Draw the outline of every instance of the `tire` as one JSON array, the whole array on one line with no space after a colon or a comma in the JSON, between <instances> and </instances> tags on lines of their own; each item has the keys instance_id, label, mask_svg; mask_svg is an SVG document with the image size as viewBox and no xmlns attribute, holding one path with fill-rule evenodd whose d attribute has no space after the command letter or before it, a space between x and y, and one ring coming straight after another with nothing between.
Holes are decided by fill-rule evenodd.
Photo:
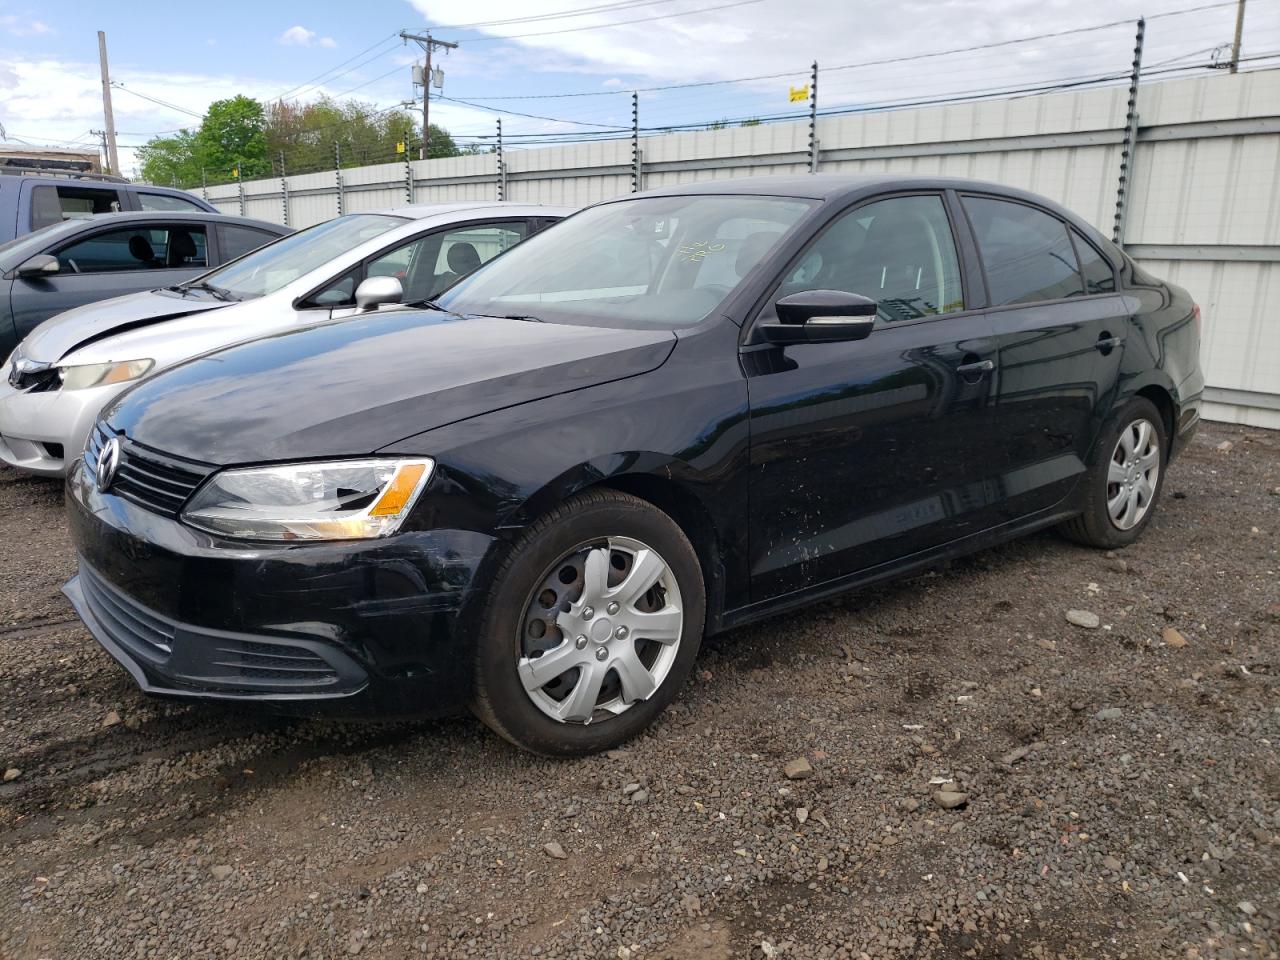
<instances>
[{"instance_id":1,"label":"tire","mask_svg":"<svg viewBox=\"0 0 1280 960\"><path fill-rule=\"evenodd\" d=\"M646 728L677 694L693 670L705 623L705 590L697 555L678 524L652 504L620 491L594 490L569 499L523 532L499 568L484 606L477 645L471 710L491 729L518 747L547 756L581 756L616 747ZM660 563L663 568L653 586L633 600L630 595ZM592 700L592 684L603 675L598 696ZM595 613L592 598L599 598L604 609Z\"/></svg>"},{"instance_id":2,"label":"tire","mask_svg":"<svg viewBox=\"0 0 1280 960\"><path fill-rule=\"evenodd\" d=\"M1094 461L1085 475L1084 507L1082 513L1060 525L1059 530L1065 537L1079 543L1101 549L1112 549L1127 546L1138 539L1154 514L1163 487L1167 463L1168 445L1167 432L1163 416L1152 402L1142 397L1135 397L1126 403L1111 420L1099 440ZM1136 447L1140 436L1148 459L1155 465L1154 483L1150 477L1150 468L1144 468L1142 459L1132 459L1121 445L1122 437L1145 422L1151 432L1148 440L1141 432L1129 434L1129 443ZM1127 487L1137 491L1134 513L1130 516L1123 512L1113 519L1111 504L1116 503L1127 510L1129 499L1122 502L1115 498ZM1144 482L1150 496L1142 495ZM1136 483L1130 485L1125 482L1136 477ZM1126 463L1116 463L1119 455Z\"/></svg>"}]
</instances>

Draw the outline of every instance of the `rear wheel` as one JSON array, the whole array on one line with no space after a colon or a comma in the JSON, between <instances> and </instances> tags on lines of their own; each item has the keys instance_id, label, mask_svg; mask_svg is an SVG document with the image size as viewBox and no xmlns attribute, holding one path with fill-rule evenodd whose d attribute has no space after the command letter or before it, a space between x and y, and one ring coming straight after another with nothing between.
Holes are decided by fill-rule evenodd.
<instances>
[{"instance_id":1,"label":"rear wheel","mask_svg":"<svg viewBox=\"0 0 1280 960\"><path fill-rule=\"evenodd\" d=\"M674 697L692 670L703 630L705 602L701 570L692 547L676 523L651 504L618 491L593 491L567 502L523 533L496 578L484 617L477 656L473 710L488 726L518 746L548 755L581 755L617 746L647 726Z\"/></svg>"},{"instance_id":2,"label":"rear wheel","mask_svg":"<svg viewBox=\"0 0 1280 960\"><path fill-rule=\"evenodd\" d=\"M1122 547L1136 540L1150 520L1162 489L1167 446L1163 416L1150 400L1137 396L1122 408L1100 440L1099 455L1086 476L1085 507L1081 515L1063 524L1060 529L1069 539L1100 548Z\"/></svg>"}]
</instances>

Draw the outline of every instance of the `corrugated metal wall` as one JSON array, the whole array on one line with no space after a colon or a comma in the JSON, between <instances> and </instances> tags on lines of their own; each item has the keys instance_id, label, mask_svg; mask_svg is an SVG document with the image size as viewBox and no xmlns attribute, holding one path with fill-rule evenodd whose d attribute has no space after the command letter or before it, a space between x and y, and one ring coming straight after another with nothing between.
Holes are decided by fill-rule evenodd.
<instances>
[{"instance_id":1,"label":"corrugated metal wall","mask_svg":"<svg viewBox=\"0 0 1280 960\"><path fill-rule=\"evenodd\" d=\"M1204 312L1204 364L1209 385L1210 417L1280 429L1280 323L1275 306L1280 296L1280 69L1143 84L1139 98L1139 128L1124 246L1151 271L1189 289ZM820 119L821 172L906 172L974 177L1019 186L1056 199L1111 234L1128 93L1120 87L1001 100ZM642 138L644 188L721 178L807 172L809 126L795 122ZM631 143L611 141L507 152L506 197L512 200L583 205L631 191ZM498 179L495 155L482 155L341 170L342 208L347 213L416 203L497 199ZM301 228L338 214L339 184L337 171L288 177L288 223ZM208 188L208 199L223 210L283 223L286 203L279 179Z\"/></svg>"}]
</instances>

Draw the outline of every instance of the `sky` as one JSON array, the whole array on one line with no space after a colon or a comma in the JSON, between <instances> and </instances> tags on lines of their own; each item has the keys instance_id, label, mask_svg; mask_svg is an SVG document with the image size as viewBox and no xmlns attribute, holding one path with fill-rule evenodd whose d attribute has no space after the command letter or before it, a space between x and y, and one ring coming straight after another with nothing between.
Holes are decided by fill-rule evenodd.
<instances>
[{"instance_id":1,"label":"sky","mask_svg":"<svg viewBox=\"0 0 1280 960\"><path fill-rule=\"evenodd\" d=\"M1154 78L1177 68L1204 66L1233 36L1236 3L1222 0L907 0L895 3L836 0L372 0L294 4L223 0L198 17L189 5L132 0L127 5L91 0L61 0L58 4L0 0L0 124L9 139L57 145L93 143L89 130L104 127L96 30L107 31L122 167L130 173L134 148L152 136L196 124L211 101L242 93L263 100L350 96L386 108L413 96L409 70L422 52L397 38L399 30L425 31L460 46L436 61L445 68L443 99L433 100L431 118L463 141L492 135L501 115L508 148L553 136L630 128L632 89L640 89L640 124L644 129L783 115L806 108L789 102L789 90L807 83L811 62L819 61L819 107L849 109L995 90L1023 90L1083 78L1124 75L1132 59L1134 23L1049 38L1043 35L1148 16L1144 69ZM1265 57L1248 66L1280 66L1280 0L1247 0L1242 57ZM1044 38L955 54L947 50ZM1174 17L1160 14L1210 6ZM711 85L654 90L693 82Z\"/></svg>"}]
</instances>

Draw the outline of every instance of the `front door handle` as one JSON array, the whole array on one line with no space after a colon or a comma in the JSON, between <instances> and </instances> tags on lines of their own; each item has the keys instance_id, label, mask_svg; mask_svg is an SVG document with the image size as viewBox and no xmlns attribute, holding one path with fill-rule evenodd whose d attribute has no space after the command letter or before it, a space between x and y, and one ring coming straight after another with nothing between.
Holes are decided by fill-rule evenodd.
<instances>
[{"instance_id":1,"label":"front door handle","mask_svg":"<svg viewBox=\"0 0 1280 960\"><path fill-rule=\"evenodd\" d=\"M1122 337L1103 334L1098 339L1095 344L1096 348L1105 355L1113 349L1122 345L1124 341Z\"/></svg>"},{"instance_id":2,"label":"front door handle","mask_svg":"<svg viewBox=\"0 0 1280 960\"><path fill-rule=\"evenodd\" d=\"M994 370L995 365L993 360L988 359L961 364L956 369L959 374L964 377L968 377L988 373Z\"/></svg>"}]
</instances>

